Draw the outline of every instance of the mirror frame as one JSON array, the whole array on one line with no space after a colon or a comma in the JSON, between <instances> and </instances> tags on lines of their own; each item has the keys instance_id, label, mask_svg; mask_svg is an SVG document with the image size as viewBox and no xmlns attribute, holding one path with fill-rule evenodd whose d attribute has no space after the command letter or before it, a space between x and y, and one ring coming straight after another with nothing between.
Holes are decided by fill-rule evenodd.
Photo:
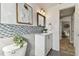
<instances>
[{"instance_id":1,"label":"mirror frame","mask_svg":"<svg viewBox=\"0 0 79 59\"><path fill-rule=\"evenodd\" d=\"M46 17L43 15L37 12L37 26L41 26L39 23L39 21L41 21L39 18L39 16L43 17L43 25L45 28L46 24Z\"/></svg>"}]
</instances>

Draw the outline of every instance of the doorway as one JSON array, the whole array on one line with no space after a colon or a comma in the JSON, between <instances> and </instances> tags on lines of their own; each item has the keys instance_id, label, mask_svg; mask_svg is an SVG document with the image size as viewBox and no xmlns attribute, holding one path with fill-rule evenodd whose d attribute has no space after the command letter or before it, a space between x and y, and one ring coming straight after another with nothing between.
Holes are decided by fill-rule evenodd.
<instances>
[{"instance_id":1,"label":"doorway","mask_svg":"<svg viewBox=\"0 0 79 59\"><path fill-rule=\"evenodd\" d=\"M60 55L63 56L74 56L75 54L74 41L74 17L75 7L71 7L69 8L65 8L67 9L60 10Z\"/></svg>"}]
</instances>

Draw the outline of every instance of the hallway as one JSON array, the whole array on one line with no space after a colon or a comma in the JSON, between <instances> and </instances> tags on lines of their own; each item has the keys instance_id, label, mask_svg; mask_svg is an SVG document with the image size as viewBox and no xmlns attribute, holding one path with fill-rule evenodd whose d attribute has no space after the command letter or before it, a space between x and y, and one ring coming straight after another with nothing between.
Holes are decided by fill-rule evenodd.
<instances>
[{"instance_id":1,"label":"hallway","mask_svg":"<svg viewBox=\"0 0 79 59\"><path fill-rule=\"evenodd\" d=\"M70 43L69 40L70 39L64 38L60 40L60 52L61 56L63 52L64 53L70 56L74 56L75 54L75 50L73 44Z\"/></svg>"},{"instance_id":2,"label":"hallway","mask_svg":"<svg viewBox=\"0 0 79 59\"><path fill-rule=\"evenodd\" d=\"M70 39L64 38L60 40L60 51L52 50L52 48L48 54L48 56L74 56L75 54L75 50L73 44L70 43L69 40Z\"/></svg>"}]
</instances>

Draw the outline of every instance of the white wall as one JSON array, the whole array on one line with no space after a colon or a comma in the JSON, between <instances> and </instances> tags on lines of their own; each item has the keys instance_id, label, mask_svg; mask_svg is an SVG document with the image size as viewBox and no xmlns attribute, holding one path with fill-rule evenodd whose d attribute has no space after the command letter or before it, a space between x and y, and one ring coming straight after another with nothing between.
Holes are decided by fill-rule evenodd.
<instances>
[{"instance_id":1,"label":"white wall","mask_svg":"<svg viewBox=\"0 0 79 59\"><path fill-rule=\"evenodd\" d=\"M35 56L35 34L25 34L27 35L22 35L26 40L28 44L26 54L28 56Z\"/></svg>"},{"instance_id":2,"label":"white wall","mask_svg":"<svg viewBox=\"0 0 79 59\"><path fill-rule=\"evenodd\" d=\"M58 31L59 27L59 13L58 8L54 7L53 7L48 10L48 14L47 18L48 16L47 21L47 26L50 22L52 25L52 31L50 32L53 32L53 37L52 48L55 50L59 50L59 29ZM49 26L46 27L49 28Z\"/></svg>"},{"instance_id":3,"label":"white wall","mask_svg":"<svg viewBox=\"0 0 79 59\"><path fill-rule=\"evenodd\" d=\"M13 24L17 24L16 21L16 3L1 3L1 23ZM39 8L36 4L31 3L29 4L33 9L33 25L36 26L37 24L37 17L36 13Z\"/></svg>"},{"instance_id":4,"label":"white wall","mask_svg":"<svg viewBox=\"0 0 79 59\"><path fill-rule=\"evenodd\" d=\"M0 4L0 16L1 14L1 2ZM1 21L1 15L0 17L0 23Z\"/></svg>"},{"instance_id":5,"label":"white wall","mask_svg":"<svg viewBox=\"0 0 79 59\"><path fill-rule=\"evenodd\" d=\"M16 24L16 4L12 3L1 3L1 23L7 23L12 24Z\"/></svg>"},{"instance_id":6,"label":"white wall","mask_svg":"<svg viewBox=\"0 0 79 59\"><path fill-rule=\"evenodd\" d=\"M33 9L33 25L36 26L37 26L37 11L39 11L41 7L40 8L37 4L33 3L29 3L29 4Z\"/></svg>"},{"instance_id":7,"label":"white wall","mask_svg":"<svg viewBox=\"0 0 79 59\"><path fill-rule=\"evenodd\" d=\"M75 15L74 26L74 39L75 47L75 51L76 55L78 55L79 57L79 4L77 4L76 7L74 17Z\"/></svg>"}]
</instances>

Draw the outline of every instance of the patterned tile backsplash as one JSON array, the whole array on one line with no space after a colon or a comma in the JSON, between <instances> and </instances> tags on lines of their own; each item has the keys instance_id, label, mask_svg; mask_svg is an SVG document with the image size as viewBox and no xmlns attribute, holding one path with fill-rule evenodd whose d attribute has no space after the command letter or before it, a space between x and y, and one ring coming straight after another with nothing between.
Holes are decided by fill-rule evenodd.
<instances>
[{"instance_id":1,"label":"patterned tile backsplash","mask_svg":"<svg viewBox=\"0 0 79 59\"><path fill-rule=\"evenodd\" d=\"M8 24L1 24L0 22L0 37L9 37L14 35L15 34L20 34L21 35L28 34L41 33L43 29L43 27L32 26L20 25Z\"/></svg>"}]
</instances>

